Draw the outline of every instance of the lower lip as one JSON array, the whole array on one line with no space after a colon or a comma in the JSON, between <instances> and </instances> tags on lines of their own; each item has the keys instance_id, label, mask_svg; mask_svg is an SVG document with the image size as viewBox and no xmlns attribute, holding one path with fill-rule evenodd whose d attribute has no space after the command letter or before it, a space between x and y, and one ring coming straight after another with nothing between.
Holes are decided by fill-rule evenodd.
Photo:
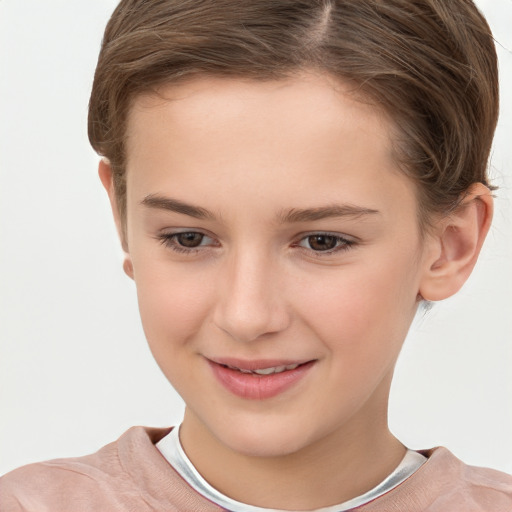
<instances>
[{"instance_id":1,"label":"lower lip","mask_svg":"<svg viewBox=\"0 0 512 512\"><path fill-rule=\"evenodd\" d=\"M308 362L296 368L296 369L268 375L259 375L243 373L226 367L208 360L216 379L229 391L235 395L247 399L258 400L262 400L274 397L284 392L299 382L313 366L315 361Z\"/></svg>"}]
</instances>

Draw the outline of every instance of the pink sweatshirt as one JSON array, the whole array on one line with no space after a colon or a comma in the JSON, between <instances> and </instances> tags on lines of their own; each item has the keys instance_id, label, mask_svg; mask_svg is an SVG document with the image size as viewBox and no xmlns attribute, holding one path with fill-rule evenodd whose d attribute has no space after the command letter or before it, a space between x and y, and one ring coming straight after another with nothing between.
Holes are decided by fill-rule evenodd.
<instances>
[{"instance_id":1,"label":"pink sweatshirt","mask_svg":"<svg viewBox=\"0 0 512 512\"><path fill-rule=\"evenodd\" d=\"M223 510L200 495L181 478L161 455L155 445L171 429L132 427L119 440L104 447L94 454L76 458L60 459L28 465L15 470L0 478L0 512L93 512L201 511L210 512ZM422 452L429 460L408 479L386 494L354 510L362 512L512 512L512 476L493 470L467 466L443 447Z\"/></svg>"}]
</instances>

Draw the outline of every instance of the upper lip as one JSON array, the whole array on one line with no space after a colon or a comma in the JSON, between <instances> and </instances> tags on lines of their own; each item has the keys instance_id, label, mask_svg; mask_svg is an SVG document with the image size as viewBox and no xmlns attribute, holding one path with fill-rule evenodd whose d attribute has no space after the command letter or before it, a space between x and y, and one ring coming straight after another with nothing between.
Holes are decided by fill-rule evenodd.
<instances>
[{"instance_id":1,"label":"upper lip","mask_svg":"<svg viewBox=\"0 0 512 512\"><path fill-rule=\"evenodd\" d=\"M237 368L243 370L253 370L264 369L283 366L294 365L301 365L314 360L312 359L262 359L246 360L228 357L221 357L219 358L213 357L207 359L212 362L221 365Z\"/></svg>"}]
</instances>

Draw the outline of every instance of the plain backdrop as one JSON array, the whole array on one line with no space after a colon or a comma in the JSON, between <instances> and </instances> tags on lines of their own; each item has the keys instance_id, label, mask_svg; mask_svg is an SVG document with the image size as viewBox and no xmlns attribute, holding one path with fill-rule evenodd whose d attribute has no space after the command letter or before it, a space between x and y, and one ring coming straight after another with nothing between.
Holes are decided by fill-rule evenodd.
<instances>
[{"instance_id":1,"label":"plain backdrop","mask_svg":"<svg viewBox=\"0 0 512 512\"><path fill-rule=\"evenodd\" d=\"M87 454L115 439L131 425L169 426L180 420L184 405L154 363L145 341L138 315L134 285L121 271L122 258L106 198L97 177L97 159L86 138L87 103L103 29L116 0L0 0L0 474L31 461ZM479 264L469 282L456 297L436 305L432 311L415 321L399 361L391 396L390 419L393 432L413 449L444 445L468 463L512 471L512 190L512 0L481 0L477 2L486 15L494 31L500 60L502 96L501 116L491 162L491 173L498 186L495 221Z\"/></svg>"}]
</instances>

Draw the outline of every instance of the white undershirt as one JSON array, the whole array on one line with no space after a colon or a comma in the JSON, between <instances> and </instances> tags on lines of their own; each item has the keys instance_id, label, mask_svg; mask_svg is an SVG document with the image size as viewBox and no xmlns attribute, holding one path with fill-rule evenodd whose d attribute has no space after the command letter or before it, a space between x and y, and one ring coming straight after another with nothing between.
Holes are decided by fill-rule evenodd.
<instances>
[{"instance_id":1,"label":"white undershirt","mask_svg":"<svg viewBox=\"0 0 512 512\"><path fill-rule=\"evenodd\" d=\"M199 473L188 458L181 445L179 438L179 427L175 427L172 431L157 443L156 447L171 465L192 488L205 497L216 504L230 511L239 512L290 512L282 510L263 508L242 503L234 500L223 494L211 486ZM408 449L400 464L390 475L374 488L360 496L341 504L318 509L310 512L343 512L367 503L388 492L408 478L426 462L427 458L418 452Z\"/></svg>"}]
</instances>

